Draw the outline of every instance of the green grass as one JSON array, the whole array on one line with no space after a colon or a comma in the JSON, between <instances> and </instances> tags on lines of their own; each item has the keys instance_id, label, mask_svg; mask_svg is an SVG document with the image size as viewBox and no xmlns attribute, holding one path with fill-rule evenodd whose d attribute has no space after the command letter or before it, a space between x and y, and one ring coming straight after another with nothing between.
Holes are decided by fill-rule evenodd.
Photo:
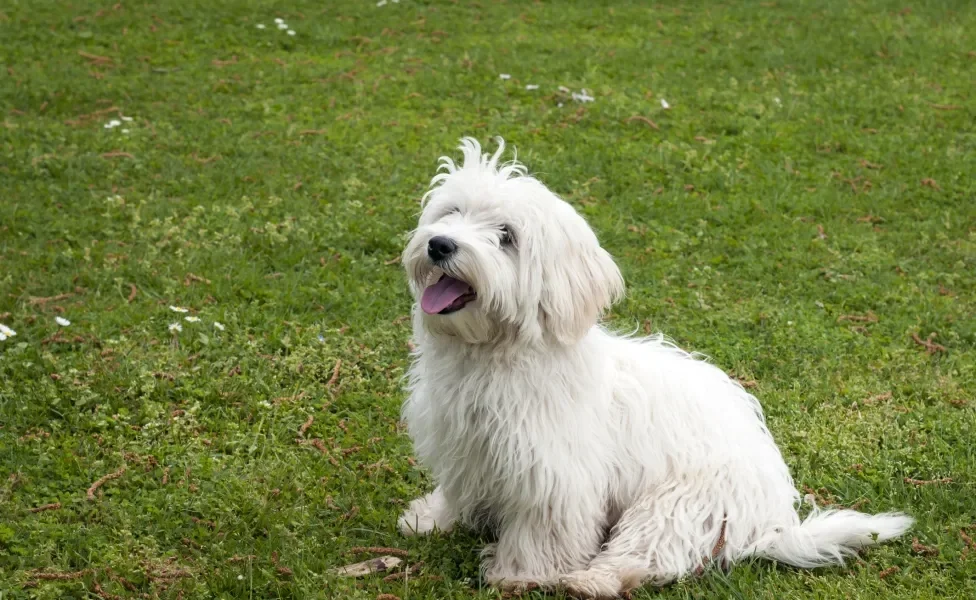
<instances>
[{"instance_id":1,"label":"green grass","mask_svg":"<svg viewBox=\"0 0 976 600\"><path fill-rule=\"evenodd\" d=\"M402 504L430 486L397 422L407 358L409 296L397 257L437 160L464 135L505 136L531 170L583 212L623 268L630 292L609 318L614 327L661 330L745 380L751 381L798 482L839 504L909 511L920 520L913 535L939 555L913 552L911 537L867 552L849 568L804 572L756 561L638 595L647 598L960 598L976 596L976 549L967 553L960 530L976 522L976 317L976 101L976 6L967 1L899 2L646 3L445 1L257 3L246 0L97 3L9 0L0 7L0 293L0 320L18 333L0 344L0 598L353 598L496 598L478 582L478 538L401 539L394 528ZM399 546L424 565L409 583L335 579L328 570L359 559L348 550L361 545ZM933 333L945 350L930 354L910 337ZM35 582L37 572L83 572L76 580ZM580 106L556 88L589 90L596 100ZM125 465L128 471L85 498L89 485ZM325 453L295 438L311 416L305 439L320 439ZM168 306L187 306L200 322L186 322ZM273 18L285 18L296 36L277 31ZM123 114L134 119L109 130L102 125ZM904 478L953 480L916 487ZM35 514L29 510L56 501L62 508Z\"/></svg>"}]
</instances>

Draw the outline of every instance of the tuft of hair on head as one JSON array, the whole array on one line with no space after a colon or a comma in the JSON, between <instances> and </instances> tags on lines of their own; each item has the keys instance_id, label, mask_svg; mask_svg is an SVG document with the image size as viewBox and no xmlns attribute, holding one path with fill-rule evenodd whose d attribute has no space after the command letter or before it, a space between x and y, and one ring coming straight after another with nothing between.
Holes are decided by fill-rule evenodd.
<instances>
[{"instance_id":1,"label":"tuft of hair on head","mask_svg":"<svg viewBox=\"0 0 976 600\"><path fill-rule=\"evenodd\" d=\"M421 204L424 205L435 189L454 174L465 171L479 171L484 174L503 180L527 175L527 168L517 160L517 152L513 151L513 159L504 163L500 161L506 147L504 139L498 135L494 139L498 146L494 153L490 154L483 152L480 142L475 137L467 136L461 139L458 148L462 154L462 159L460 164L448 156L441 156L438 160L439 164L436 175L431 179L428 192L422 197Z\"/></svg>"}]
</instances>

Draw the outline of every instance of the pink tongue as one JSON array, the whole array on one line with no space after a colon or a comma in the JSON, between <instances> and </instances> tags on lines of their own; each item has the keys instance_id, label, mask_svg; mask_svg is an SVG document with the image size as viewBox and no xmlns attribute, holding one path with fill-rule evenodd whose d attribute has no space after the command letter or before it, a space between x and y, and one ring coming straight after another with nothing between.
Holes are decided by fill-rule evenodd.
<instances>
[{"instance_id":1,"label":"pink tongue","mask_svg":"<svg viewBox=\"0 0 976 600\"><path fill-rule=\"evenodd\" d=\"M435 314L439 313L448 307L459 298L464 295L471 292L471 288L469 284L446 275L434 284L429 286L424 290L421 301L421 307L424 312L428 314Z\"/></svg>"}]
</instances>

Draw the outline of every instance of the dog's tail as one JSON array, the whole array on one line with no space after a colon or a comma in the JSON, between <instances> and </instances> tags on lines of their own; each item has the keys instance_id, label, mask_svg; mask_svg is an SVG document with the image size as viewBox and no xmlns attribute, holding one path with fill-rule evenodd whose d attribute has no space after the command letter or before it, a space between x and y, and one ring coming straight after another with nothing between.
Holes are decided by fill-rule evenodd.
<instances>
[{"instance_id":1,"label":"dog's tail","mask_svg":"<svg viewBox=\"0 0 976 600\"><path fill-rule=\"evenodd\" d=\"M914 518L901 513L889 513L870 515L851 510L815 510L797 526L785 529L760 542L757 553L780 562L802 568L810 568L843 563L846 557L855 554L857 549L899 537L912 526Z\"/></svg>"}]
</instances>

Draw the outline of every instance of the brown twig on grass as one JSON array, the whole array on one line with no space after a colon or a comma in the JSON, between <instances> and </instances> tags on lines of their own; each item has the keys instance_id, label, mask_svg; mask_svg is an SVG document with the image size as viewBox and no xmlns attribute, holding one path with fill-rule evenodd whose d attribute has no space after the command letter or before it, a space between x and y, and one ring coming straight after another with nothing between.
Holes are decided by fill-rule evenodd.
<instances>
[{"instance_id":1,"label":"brown twig on grass","mask_svg":"<svg viewBox=\"0 0 976 600\"><path fill-rule=\"evenodd\" d=\"M92 573L91 569L87 569L75 572L53 573L34 572L28 573L30 577L37 580L58 581L62 581L78 579L82 578Z\"/></svg>"},{"instance_id":2,"label":"brown twig on grass","mask_svg":"<svg viewBox=\"0 0 976 600\"><path fill-rule=\"evenodd\" d=\"M93 501L96 499L95 493L102 485L111 480L121 477L126 471L127 466L123 465L118 471L105 475L94 482L87 490L87 499Z\"/></svg>"},{"instance_id":3,"label":"brown twig on grass","mask_svg":"<svg viewBox=\"0 0 976 600\"><path fill-rule=\"evenodd\" d=\"M43 306L50 302L58 301L66 299L71 297L75 294L69 292L50 297L29 297L28 303L33 306Z\"/></svg>"},{"instance_id":4,"label":"brown twig on grass","mask_svg":"<svg viewBox=\"0 0 976 600\"><path fill-rule=\"evenodd\" d=\"M130 303L135 299L138 293L137 286L136 288L135 284L129 283L130 290L129 294L127 298L127 302Z\"/></svg>"},{"instance_id":5,"label":"brown twig on grass","mask_svg":"<svg viewBox=\"0 0 976 600\"><path fill-rule=\"evenodd\" d=\"M302 424L298 432L299 437L303 438L308 429L310 428L314 421L314 416L309 415L308 419Z\"/></svg>"},{"instance_id":6,"label":"brown twig on grass","mask_svg":"<svg viewBox=\"0 0 976 600\"><path fill-rule=\"evenodd\" d=\"M878 322L878 318L872 311L868 311L865 315L850 314L842 315L837 318L837 322L841 322L848 321L853 322L874 323Z\"/></svg>"},{"instance_id":7,"label":"brown twig on grass","mask_svg":"<svg viewBox=\"0 0 976 600\"><path fill-rule=\"evenodd\" d=\"M338 382L342 362L341 359L337 359L333 371L331 378L327 381L327 387L331 388Z\"/></svg>"},{"instance_id":8,"label":"brown twig on grass","mask_svg":"<svg viewBox=\"0 0 976 600\"><path fill-rule=\"evenodd\" d=\"M113 59L109 57L105 56L97 55L82 51L79 50L78 53L80 56L91 62L92 66L93 65L113 64Z\"/></svg>"},{"instance_id":9,"label":"brown twig on grass","mask_svg":"<svg viewBox=\"0 0 976 600\"><path fill-rule=\"evenodd\" d=\"M212 283L210 279L191 273L186 273L183 283L185 286L189 286L192 282L197 282L208 284L208 285Z\"/></svg>"},{"instance_id":10,"label":"brown twig on grass","mask_svg":"<svg viewBox=\"0 0 976 600\"><path fill-rule=\"evenodd\" d=\"M937 335L935 332L931 333L926 340L922 340L918 334L913 332L911 336L915 343L925 348L927 353L932 354L939 352L947 352L947 348L939 344L932 341Z\"/></svg>"},{"instance_id":11,"label":"brown twig on grass","mask_svg":"<svg viewBox=\"0 0 976 600\"><path fill-rule=\"evenodd\" d=\"M39 513L48 511L53 510L58 510L62 508L62 505L59 501L54 503L46 504L35 508L29 509L29 512L34 513Z\"/></svg>"},{"instance_id":12,"label":"brown twig on grass","mask_svg":"<svg viewBox=\"0 0 976 600\"><path fill-rule=\"evenodd\" d=\"M322 440L318 438L314 438L309 443L320 451L323 455L327 455L328 451L324 444Z\"/></svg>"},{"instance_id":13,"label":"brown twig on grass","mask_svg":"<svg viewBox=\"0 0 976 600\"><path fill-rule=\"evenodd\" d=\"M939 479L927 480L922 480L905 477L903 482L917 486L950 483L952 482L952 478L947 477Z\"/></svg>"},{"instance_id":14,"label":"brown twig on grass","mask_svg":"<svg viewBox=\"0 0 976 600\"><path fill-rule=\"evenodd\" d=\"M650 127L655 130L660 130L659 126L652 120L646 117L639 115L634 115L627 119L626 122L630 123L634 121L639 121L644 123Z\"/></svg>"},{"instance_id":15,"label":"brown twig on grass","mask_svg":"<svg viewBox=\"0 0 976 600\"><path fill-rule=\"evenodd\" d=\"M879 579L884 579L889 576L900 571L900 567L894 566L884 570L879 573Z\"/></svg>"},{"instance_id":16,"label":"brown twig on grass","mask_svg":"<svg viewBox=\"0 0 976 600\"><path fill-rule=\"evenodd\" d=\"M936 556L940 552L938 548L924 545L920 543L918 538L914 537L911 546L914 553L918 555L929 556Z\"/></svg>"}]
</instances>

